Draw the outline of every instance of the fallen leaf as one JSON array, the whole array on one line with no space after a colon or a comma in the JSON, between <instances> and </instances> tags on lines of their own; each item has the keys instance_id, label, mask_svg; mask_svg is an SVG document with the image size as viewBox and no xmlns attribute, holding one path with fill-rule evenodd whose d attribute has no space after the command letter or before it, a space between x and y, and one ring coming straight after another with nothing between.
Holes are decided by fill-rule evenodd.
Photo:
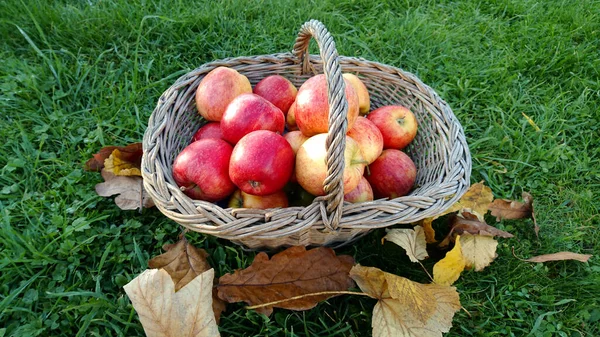
<instances>
[{"instance_id":1,"label":"fallen leaf","mask_svg":"<svg viewBox=\"0 0 600 337\"><path fill-rule=\"evenodd\" d=\"M115 199L115 203L121 210L132 210L144 208L149 208L155 206L152 200L145 191L141 177L133 176L117 176L112 173L102 169L101 174L105 181L96 185L95 190L99 196L108 197L119 194Z\"/></svg>"},{"instance_id":2,"label":"fallen leaf","mask_svg":"<svg viewBox=\"0 0 600 337\"><path fill-rule=\"evenodd\" d=\"M465 263L465 268L470 269L474 267L475 271L481 271L493 261L497 255L496 250L498 243L492 236L480 235L473 235L465 232L461 237L461 250Z\"/></svg>"},{"instance_id":3,"label":"fallen leaf","mask_svg":"<svg viewBox=\"0 0 600 337\"><path fill-rule=\"evenodd\" d=\"M531 194L527 192L523 192L522 195L523 202L505 199L495 199L489 206L492 216L495 216L497 221L504 219L510 219L508 220L517 219L530 218L533 220L536 237L539 237L539 227L536 220L533 205L533 198Z\"/></svg>"},{"instance_id":4,"label":"fallen leaf","mask_svg":"<svg viewBox=\"0 0 600 337\"><path fill-rule=\"evenodd\" d=\"M198 276L211 268L207 260L208 255L205 251L194 246L182 235L180 240L176 243L163 246L163 248L166 252L151 259L148 263L149 267L155 269L164 269L171 277L175 285L175 291L178 291ZM225 302L218 298L216 289L213 290L213 309L215 316L216 322L219 323L221 314L226 308Z\"/></svg>"},{"instance_id":5,"label":"fallen leaf","mask_svg":"<svg viewBox=\"0 0 600 337\"><path fill-rule=\"evenodd\" d=\"M278 307L293 310L306 310L314 307L319 302L331 297L332 294L312 296L311 294L328 291L344 291L353 286L353 282L347 274L354 263L353 257L345 255L337 256L331 248L321 247L312 249L307 251L305 247L297 246L287 249L273 256L270 260L267 254L263 252L259 253L249 267L221 277L217 286L219 298L231 303L243 301L251 305L259 305L287 299L298 296L307 295L301 298L259 308L256 310L268 316L272 313L273 307Z\"/></svg>"},{"instance_id":6,"label":"fallen leaf","mask_svg":"<svg viewBox=\"0 0 600 337\"><path fill-rule=\"evenodd\" d=\"M425 239L427 244L432 244L438 242L435 238L435 231L432 226L433 218L427 218L418 222L418 225L422 226L425 234Z\"/></svg>"},{"instance_id":7,"label":"fallen leaf","mask_svg":"<svg viewBox=\"0 0 600 337\"><path fill-rule=\"evenodd\" d=\"M452 285L459 277L466 265L466 262L463 256L460 239L460 235L457 236L454 248L447 253L445 257L436 263L433 268L433 276L435 284L447 286Z\"/></svg>"},{"instance_id":8,"label":"fallen leaf","mask_svg":"<svg viewBox=\"0 0 600 337\"><path fill-rule=\"evenodd\" d=\"M497 236L504 238L513 238L512 234L489 225L481 220L481 216L476 215L470 212L464 210L457 215L452 215L449 219L451 230L441 243L437 246L441 248L448 246L453 239L453 235L457 234L461 235L464 233L469 233L474 235Z\"/></svg>"},{"instance_id":9,"label":"fallen leaf","mask_svg":"<svg viewBox=\"0 0 600 337\"><path fill-rule=\"evenodd\" d=\"M413 229L390 229L382 241L386 240L394 243L405 249L407 254L412 262L417 262L426 258L429 257L426 248L426 243L424 230L422 226L417 226Z\"/></svg>"},{"instance_id":10,"label":"fallen leaf","mask_svg":"<svg viewBox=\"0 0 600 337\"><path fill-rule=\"evenodd\" d=\"M582 262L587 262L592 255L584 254L580 254L569 252L557 252L559 253L548 254L537 256L525 260L523 261L541 263L551 261L576 260Z\"/></svg>"},{"instance_id":11,"label":"fallen leaf","mask_svg":"<svg viewBox=\"0 0 600 337\"><path fill-rule=\"evenodd\" d=\"M461 308L459 296L455 288L436 284L420 284L398 276L384 272L376 268L357 265L350 270L350 275L364 293L378 300L373 310L372 325L374 337L441 337L443 332L448 332L452 325L453 315Z\"/></svg>"},{"instance_id":12,"label":"fallen leaf","mask_svg":"<svg viewBox=\"0 0 600 337\"><path fill-rule=\"evenodd\" d=\"M104 162L104 170L113 173L118 176L141 176L141 172L140 167L138 163L134 163L123 159L123 156L119 149L115 149L108 158Z\"/></svg>"},{"instance_id":13,"label":"fallen leaf","mask_svg":"<svg viewBox=\"0 0 600 337\"><path fill-rule=\"evenodd\" d=\"M125 146L108 146L103 148L90 159L85 163L85 168L90 171L100 171L104 168L105 160L112 154L115 149L119 149L121 159L128 162L136 164L136 167L141 167L141 158L143 153L142 147L142 143L135 143Z\"/></svg>"},{"instance_id":14,"label":"fallen leaf","mask_svg":"<svg viewBox=\"0 0 600 337\"><path fill-rule=\"evenodd\" d=\"M174 284L168 273L162 269L150 269L145 271L123 287L130 299L139 317L147 337L177 337L182 336L205 337L219 336L218 328L212 310L212 285L214 277L213 268L201 274L177 292L175 292Z\"/></svg>"},{"instance_id":15,"label":"fallen leaf","mask_svg":"<svg viewBox=\"0 0 600 337\"><path fill-rule=\"evenodd\" d=\"M468 209L472 210L475 214L479 214L483 216L488 212L488 208L490 204L494 198L491 189L483 184L483 182L479 182L470 186L470 187L461 198L458 202L452 205L449 209L445 211L442 215L460 211L464 209Z\"/></svg>"}]
</instances>

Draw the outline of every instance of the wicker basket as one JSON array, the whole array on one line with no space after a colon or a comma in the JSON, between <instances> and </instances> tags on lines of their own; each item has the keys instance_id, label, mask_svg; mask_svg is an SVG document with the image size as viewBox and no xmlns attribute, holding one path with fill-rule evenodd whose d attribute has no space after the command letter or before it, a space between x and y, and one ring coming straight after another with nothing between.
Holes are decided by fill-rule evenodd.
<instances>
[{"instance_id":1,"label":"wicker basket","mask_svg":"<svg viewBox=\"0 0 600 337\"><path fill-rule=\"evenodd\" d=\"M258 56L230 58L207 63L180 78L162 94L149 120L143 141L142 174L145 188L163 214L188 229L226 239L249 248L273 248L296 245L312 246L345 244L374 229L402 223L410 223L439 214L460 198L468 187L470 179L471 160L463 129L446 103L430 88L413 75L394 67L358 58L338 56L333 39L322 23L311 19L302 26L292 52ZM203 77L210 71L219 66L230 67L245 75L253 85L268 75L279 74L289 79L298 87L312 75L324 72L327 78L330 108L327 157L328 175L324 185L327 195L317 198L307 207L292 207L266 210L222 208L215 204L191 199L179 190L172 176L172 164L176 156L190 141L195 131L206 122L198 114L194 104L195 91ZM410 108L418 119L419 129L416 138L405 151L414 161L418 171L414 190L409 195L391 200L385 199L356 204L344 203L342 178L344 162L343 157L347 127L346 113L347 108L341 71L358 74L370 92L372 109L386 105L399 104ZM308 55L308 48L311 37L317 41L321 57Z\"/></svg>"}]
</instances>

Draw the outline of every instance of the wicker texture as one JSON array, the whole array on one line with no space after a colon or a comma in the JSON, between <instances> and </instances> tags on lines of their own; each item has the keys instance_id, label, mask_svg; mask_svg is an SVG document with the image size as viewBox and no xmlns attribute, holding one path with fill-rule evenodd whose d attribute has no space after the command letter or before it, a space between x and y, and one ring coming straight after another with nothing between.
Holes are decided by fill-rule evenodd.
<instances>
[{"instance_id":1,"label":"wicker texture","mask_svg":"<svg viewBox=\"0 0 600 337\"><path fill-rule=\"evenodd\" d=\"M339 56L332 38L322 23L312 20L302 26L292 53L230 58L207 63L180 78L162 94L154 111L150 117L143 141L142 174L145 188L161 212L188 229L226 239L249 248L272 248L296 245L337 245L350 242L373 229L403 223L411 223L440 213L457 201L468 188L471 168L471 159L462 127L446 103L430 88L413 75L397 68L359 58ZM268 75L279 74L289 79L297 87L314 74L325 73L328 85L330 110L327 143L328 176L324 185L326 195L318 198L308 207L292 207L268 210L223 208L213 203L191 199L181 192L172 176L172 163L179 152L188 145L195 131L206 122L198 114L194 104L195 92L202 78L213 69L220 66L231 67L247 77L253 85ZM354 204L344 203L342 179L344 167L345 134L347 130L346 112L348 107L344 94L342 71L357 74L369 89L372 109L386 105L404 105L414 113L419 123L417 137L405 151L413 160L417 168L416 187L409 195L391 200L384 199ZM317 41L321 56L308 56L308 47L311 37Z\"/></svg>"}]
</instances>

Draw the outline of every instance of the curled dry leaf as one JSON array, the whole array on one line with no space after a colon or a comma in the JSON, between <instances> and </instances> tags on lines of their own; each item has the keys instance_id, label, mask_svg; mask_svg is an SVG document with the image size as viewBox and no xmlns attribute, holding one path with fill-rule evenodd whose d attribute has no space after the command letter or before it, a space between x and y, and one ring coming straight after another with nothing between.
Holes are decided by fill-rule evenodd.
<instances>
[{"instance_id":1,"label":"curled dry leaf","mask_svg":"<svg viewBox=\"0 0 600 337\"><path fill-rule=\"evenodd\" d=\"M350 272L350 276L354 279L361 290L378 301L373 310L372 324L374 337L441 337L443 332L448 332L452 324L453 316L461 307L458 293L454 287L432 284L420 284L398 276L384 272L376 268L366 267L355 265Z\"/></svg>"},{"instance_id":2,"label":"curled dry leaf","mask_svg":"<svg viewBox=\"0 0 600 337\"><path fill-rule=\"evenodd\" d=\"M392 229L388 231L386 235L382 240L382 242L385 240L390 241L405 249L407 254L412 262L418 262L419 260L423 260L428 257L425 235L423 227L417 226L413 229Z\"/></svg>"},{"instance_id":3,"label":"curled dry leaf","mask_svg":"<svg viewBox=\"0 0 600 337\"><path fill-rule=\"evenodd\" d=\"M469 269L473 268L477 271L481 271L491 263L497 257L496 250L498 243L492 236L480 235L474 235L467 233L461 234L461 250L465 263L465 268Z\"/></svg>"},{"instance_id":4,"label":"curled dry leaf","mask_svg":"<svg viewBox=\"0 0 600 337\"><path fill-rule=\"evenodd\" d=\"M537 256L525 260L523 261L541 263L551 261L574 260L586 263L592 255L584 254L580 254L569 252L557 252L559 253L548 254Z\"/></svg>"},{"instance_id":5,"label":"curled dry leaf","mask_svg":"<svg viewBox=\"0 0 600 337\"><path fill-rule=\"evenodd\" d=\"M164 246L163 248L166 252L151 259L148 263L150 268L165 270L171 277L175 286L175 291L178 291L198 276L211 268L207 260L208 255L205 251L194 246L182 235L180 240L176 243ZM220 315L226 308L226 304L218 298L216 289L213 289L213 300L212 304L215 317L217 324L220 320Z\"/></svg>"},{"instance_id":6,"label":"curled dry leaf","mask_svg":"<svg viewBox=\"0 0 600 337\"><path fill-rule=\"evenodd\" d=\"M448 286L453 284L457 280L464 269L465 269L466 263L462 253L461 240L460 242L461 237L457 236L454 248L447 253L445 257L436 263L433 268L433 276L435 284Z\"/></svg>"},{"instance_id":7,"label":"curled dry leaf","mask_svg":"<svg viewBox=\"0 0 600 337\"><path fill-rule=\"evenodd\" d=\"M495 199L489 206L489 210L491 211L491 215L496 217L497 221L504 219L516 219L531 218L534 223L534 230L537 238L539 231L539 227L536 220L533 205L533 198L531 194L526 192L522 193L523 202L504 199Z\"/></svg>"},{"instance_id":8,"label":"curled dry leaf","mask_svg":"<svg viewBox=\"0 0 600 337\"><path fill-rule=\"evenodd\" d=\"M109 197L114 195L118 195L115 199L115 203L121 210L132 210L144 208L149 208L155 206L152 200L145 191L141 177L133 176L117 176L113 173L102 170L101 174L105 181L96 185L95 190L98 195L104 197Z\"/></svg>"},{"instance_id":9,"label":"curled dry leaf","mask_svg":"<svg viewBox=\"0 0 600 337\"><path fill-rule=\"evenodd\" d=\"M418 222L418 226L419 224L423 228L425 236L426 243L428 244L432 244L438 242L435 238L435 231L432 226L433 218L427 218Z\"/></svg>"},{"instance_id":10,"label":"curled dry leaf","mask_svg":"<svg viewBox=\"0 0 600 337\"><path fill-rule=\"evenodd\" d=\"M463 210L460 214L452 215L449 220L451 228L451 230L442 242L437 247L446 247L453 240L453 236L457 234L460 235L467 233L475 235L492 236L498 236L504 238L513 238L512 234L498 229L485 223L485 221L480 221L481 217L470 212Z\"/></svg>"},{"instance_id":11,"label":"curled dry leaf","mask_svg":"<svg viewBox=\"0 0 600 337\"><path fill-rule=\"evenodd\" d=\"M272 313L273 307L278 307L293 310L306 310L314 307L319 302L331 297L331 294L313 296L312 294L329 291L345 291L354 285L348 274L354 263L352 256L336 256L334 251L330 248L323 247L307 250L303 247L291 247L275 255L270 260L266 253L259 253L249 267L221 277L217 288L219 297L230 303L243 301L252 306L279 301L306 295L300 298L263 307L256 310L268 316Z\"/></svg>"},{"instance_id":12,"label":"curled dry leaf","mask_svg":"<svg viewBox=\"0 0 600 337\"><path fill-rule=\"evenodd\" d=\"M199 337L209 337L220 336L212 309L212 287L214 276L213 268L201 274L177 292L175 292L173 280L164 269L148 269L127 284L124 288L138 315L148 337L178 337L182 336Z\"/></svg>"},{"instance_id":13,"label":"curled dry leaf","mask_svg":"<svg viewBox=\"0 0 600 337\"><path fill-rule=\"evenodd\" d=\"M104 167L106 159L112 154L114 150L119 150L120 154L119 156L121 160L134 164L138 169L141 165L142 149L142 143L135 143L125 146L108 146L103 148L85 163L85 168L90 171L101 171Z\"/></svg>"},{"instance_id":14,"label":"curled dry leaf","mask_svg":"<svg viewBox=\"0 0 600 337\"><path fill-rule=\"evenodd\" d=\"M142 176L140 168L141 163L134 162L130 162L122 158L125 157L119 149L115 149L108 158L104 162L104 170L113 173L118 176Z\"/></svg>"}]
</instances>

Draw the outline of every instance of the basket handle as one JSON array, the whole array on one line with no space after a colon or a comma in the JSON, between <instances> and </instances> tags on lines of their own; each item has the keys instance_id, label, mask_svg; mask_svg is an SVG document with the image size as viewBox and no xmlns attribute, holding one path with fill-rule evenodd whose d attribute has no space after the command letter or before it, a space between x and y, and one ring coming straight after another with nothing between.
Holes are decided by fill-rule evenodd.
<instances>
[{"instance_id":1,"label":"basket handle","mask_svg":"<svg viewBox=\"0 0 600 337\"><path fill-rule=\"evenodd\" d=\"M327 154L326 158L327 168L327 176L324 182L324 189L326 195L316 200L325 201L326 207L321 202L321 212L324 224L329 230L336 230L341 220L344 200L343 189L343 183L345 138L347 130L347 119L348 103L345 96L345 86L339 61L339 56L333 38L322 23L316 20L310 20L302 25L295 43L293 52L302 62L302 73L307 73L311 70L310 59L308 50L311 37L316 40L323 63L324 74L327 82L329 111L328 122L328 133L326 141Z\"/></svg>"}]
</instances>

